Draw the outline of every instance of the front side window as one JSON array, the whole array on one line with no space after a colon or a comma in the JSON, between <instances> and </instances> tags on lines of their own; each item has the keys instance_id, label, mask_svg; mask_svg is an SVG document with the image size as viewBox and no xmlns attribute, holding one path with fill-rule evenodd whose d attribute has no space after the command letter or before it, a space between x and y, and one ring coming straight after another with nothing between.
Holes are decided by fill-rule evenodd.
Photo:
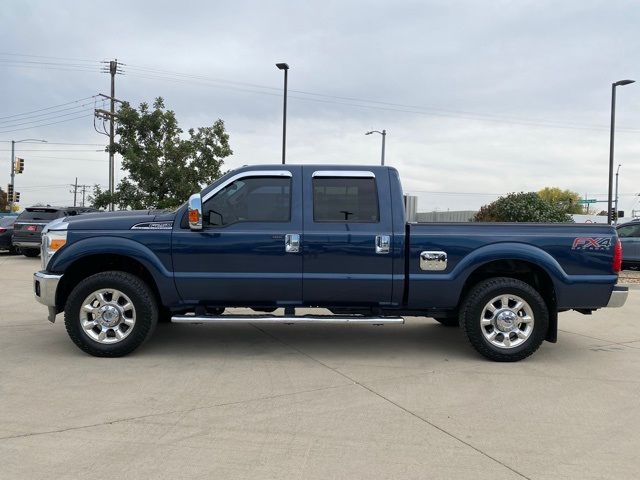
<instances>
[{"instance_id":1,"label":"front side window","mask_svg":"<svg viewBox=\"0 0 640 480\"><path fill-rule=\"evenodd\" d=\"M226 186L203 204L203 215L205 225L214 226L224 226L242 222L289 222L291 205L291 179L279 177L246 177L235 181Z\"/></svg>"},{"instance_id":2,"label":"front side window","mask_svg":"<svg viewBox=\"0 0 640 480\"><path fill-rule=\"evenodd\" d=\"M315 222L367 223L377 223L379 219L379 212L376 183L374 178L354 178L348 177L330 178L318 177L313 179L313 209Z\"/></svg>"}]
</instances>

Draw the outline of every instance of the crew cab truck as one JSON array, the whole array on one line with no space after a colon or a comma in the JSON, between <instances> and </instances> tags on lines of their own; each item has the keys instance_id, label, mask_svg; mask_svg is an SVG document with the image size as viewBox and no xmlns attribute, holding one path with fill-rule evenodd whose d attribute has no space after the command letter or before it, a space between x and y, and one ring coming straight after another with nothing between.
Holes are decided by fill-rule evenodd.
<instances>
[{"instance_id":1,"label":"crew cab truck","mask_svg":"<svg viewBox=\"0 0 640 480\"><path fill-rule=\"evenodd\" d=\"M586 314L603 307L622 307L628 294L626 287L616 285L622 252L614 227L603 225L499 223L406 223L399 173L394 168L371 166L279 165L246 167L229 172L175 211L128 211L68 217L54 221L43 230L42 270L34 274L35 297L48 307L51 322L63 310L67 332L78 347L92 355L112 357L128 354L149 338L160 318L182 323L234 322L331 323L346 322L379 324L403 322L403 316L433 317L444 325L461 326L473 347L484 356L497 361L518 361L533 353L544 340L556 342L557 314L570 308ZM332 315L300 315L301 307L327 308ZM256 313L249 316L225 313L226 307L249 307ZM280 307L285 314L272 314Z\"/></svg>"}]
</instances>

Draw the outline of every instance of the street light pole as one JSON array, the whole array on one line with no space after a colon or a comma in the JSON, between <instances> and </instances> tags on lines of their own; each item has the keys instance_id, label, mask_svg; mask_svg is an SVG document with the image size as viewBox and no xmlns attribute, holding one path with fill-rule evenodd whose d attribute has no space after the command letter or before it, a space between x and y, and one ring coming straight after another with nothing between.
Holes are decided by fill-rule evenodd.
<instances>
[{"instance_id":1,"label":"street light pole","mask_svg":"<svg viewBox=\"0 0 640 480\"><path fill-rule=\"evenodd\" d=\"M277 68L284 71L284 92L283 115L282 154L282 164L285 165L286 149L286 131L287 109L287 100L288 78L288 73L289 67L287 63L276 63Z\"/></svg>"},{"instance_id":2,"label":"street light pole","mask_svg":"<svg viewBox=\"0 0 640 480\"><path fill-rule=\"evenodd\" d=\"M381 159L381 165L384 166L385 164L385 152L386 130L384 129L380 131L375 130L366 132L365 135L369 135L375 133L381 134L382 138Z\"/></svg>"},{"instance_id":3,"label":"street light pole","mask_svg":"<svg viewBox=\"0 0 640 480\"><path fill-rule=\"evenodd\" d=\"M35 139L28 139L16 140L11 140L11 167L10 184L13 191L12 195L8 197L9 203L9 213L13 213L14 200L15 194L15 144L29 141L34 142L47 143L47 140Z\"/></svg>"},{"instance_id":4,"label":"street light pole","mask_svg":"<svg viewBox=\"0 0 640 480\"><path fill-rule=\"evenodd\" d=\"M608 184L608 198L607 219L609 226L612 222L612 190L613 176L614 154L614 143L615 121L616 91L616 87L630 84L636 82L633 80L620 80L612 84L611 107L610 143L609 161Z\"/></svg>"},{"instance_id":5,"label":"street light pole","mask_svg":"<svg viewBox=\"0 0 640 480\"><path fill-rule=\"evenodd\" d=\"M613 224L617 225L618 221L618 202L619 198L618 193L619 169L620 171L621 164L618 164L618 165L615 176L616 177L615 182L615 209L614 211L616 212L615 217L615 223Z\"/></svg>"}]
</instances>

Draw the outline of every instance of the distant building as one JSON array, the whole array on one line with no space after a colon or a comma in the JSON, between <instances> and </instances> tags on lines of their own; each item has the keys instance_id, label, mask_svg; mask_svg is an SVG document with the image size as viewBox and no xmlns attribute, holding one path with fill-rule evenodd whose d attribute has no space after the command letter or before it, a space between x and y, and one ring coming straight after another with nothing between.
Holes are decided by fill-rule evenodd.
<instances>
[{"instance_id":1,"label":"distant building","mask_svg":"<svg viewBox=\"0 0 640 480\"><path fill-rule=\"evenodd\" d=\"M468 222L472 220L477 211L473 210L465 210L461 211L444 211L422 212L418 212L416 215L418 222Z\"/></svg>"}]
</instances>

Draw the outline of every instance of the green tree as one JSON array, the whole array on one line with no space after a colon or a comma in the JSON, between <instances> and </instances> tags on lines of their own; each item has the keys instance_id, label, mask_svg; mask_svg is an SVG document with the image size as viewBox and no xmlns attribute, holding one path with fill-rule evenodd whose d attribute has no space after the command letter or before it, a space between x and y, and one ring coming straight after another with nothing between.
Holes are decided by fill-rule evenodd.
<instances>
[{"instance_id":1,"label":"green tree","mask_svg":"<svg viewBox=\"0 0 640 480\"><path fill-rule=\"evenodd\" d=\"M483 206L480 210L474 217L474 221L485 222L572 222L571 218L562 207L557 204L545 200L535 192L522 193L511 193L487 205Z\"/></svg>"},{"instance_id":2,"label":"green tree","mask_svg":"<svg viewBox=\"0 0 640 480\"><path fill-rule=\"evenodd\" d=\"M581 200L581 196L576 192L567 189L563 190L557 187L545 187L537 193L543 199L549 202L556 204L565 210L568 214L576 214L585 213L585 208L578 202Z\"/></svg>"},{"instance_id":3,"label":"green tree","mask_svg":"<svg viewBox=\"0 0 640 480\"><path fill-rule=\"evenodd\" d=\"M1 188L0 189L0 211L3 212L8 211L8 196L6 192Z\"/></svg>"},{"instance_id":4,"label":"green tree","mask_svg":"<svg viewBox=\"0 0 640 480\"><path fill-rule=\"evenodd\" d=\"M112 201L121 208L143 209L150 208L174 208L186 201L191 193L197 192L220 176L224 159L232 154L223 120L218 119L211 126L188 130L188 138L184 138L183 131L179 126L174 112L165 108L163 99L158 97L151 108L143 102L137 110L125 102L118 111L116 133L119 137L114 151L122 155L122 167L128 175L120 181L113 196L97 187L90 198L93 206L99 208L106 207Z\"/></svg>"}]
</instances>

